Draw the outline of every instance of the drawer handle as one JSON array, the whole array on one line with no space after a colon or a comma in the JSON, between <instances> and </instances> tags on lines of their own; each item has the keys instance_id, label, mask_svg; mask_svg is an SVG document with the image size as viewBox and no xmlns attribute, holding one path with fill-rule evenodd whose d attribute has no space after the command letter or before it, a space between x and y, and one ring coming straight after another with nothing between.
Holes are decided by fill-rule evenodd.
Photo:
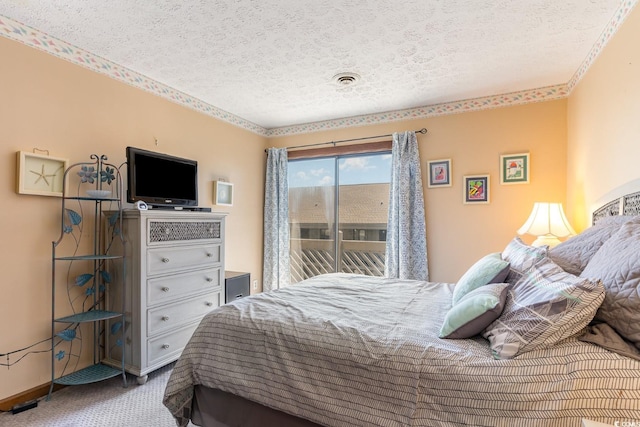
<instances>
[{"instance_id":1,"label":"drawer handle","mask_svg":"<svg viewBox=\"0 0 640 427\"><path fill-rule=\"evenodd\" d=\"M170 288L165 286L166 287L163 287L160 289L164 292L169 292Z\"/></svg>"},{"instance_id":2,"label":"drawer handle","mask_svg":"<svg viewBox=\"0 0 640 427\"><path fill-rule=\"evenodd\" d=\"M209 282L213 282L213 278L209 277L206 277L206 281Z\"/></svg>"},{"instance_id":3,"label":"drawer handle","mask_svg":"<svg viewBox=\"0 0 640 427\"><path fill-rule=\"evenodd\" d=\"M163 257L162 260L163 263L168 263L170 262L169 258Z\"/></svg>"},{"instance_id":4,"label":"drawer handle","mask_svg":"<svg viewBox=\"0 0 640 427\"><path fill-rule=\"evenodd\" d=\"M169 316L162 316L161 319L163 321L167 321L169 320Z\"/></svg>"},{"instance_id":5,"label":"drawer handle","mask_svg":"<svg viewBox=\"0 0 640 427\"><path fill-rule=\"evenodd\" d=\"M213 253L207 252L206 256L210 258L213 257Z\"/></svg>"},{"instance_id":6,"label":"drawer handle","mask_svg":"<svg viewBox=\"0 0 640 427\"><path fill-rule=\"evenodd\" d=\"M167 350L165 349L169 349L170 345L168 344L163 344L161 348Z\"/></svg>"},{"instance_id":7,"label":"drawer handle","mask_svg":"<svg viewBox=\"0 0 640 427\"><path fill-rule=\"evenodd\" d=\"M206 300L205 305L210 307L211 305L212 307L213 303L209 301L207 301Z\"/></svg>"},{"instance_id":8,"label":"drawer handle","mask_svg":"<svg viewBox=\"0 0 640 427\"><path fill-rule=\"evenodd\" d=\"M166 235L169 235L171 233L171 229L169 227L165 227L164 231Z\"/></svg>"}]
</instances>

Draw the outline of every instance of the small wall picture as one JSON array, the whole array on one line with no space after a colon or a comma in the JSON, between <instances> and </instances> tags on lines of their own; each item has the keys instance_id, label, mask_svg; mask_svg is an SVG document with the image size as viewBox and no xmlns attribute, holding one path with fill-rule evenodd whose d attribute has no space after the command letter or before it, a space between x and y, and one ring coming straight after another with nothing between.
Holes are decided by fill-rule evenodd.
<instances>
[{"instance_id":1,"label":"small wall picture","mask_svg":"<svg viewBox=\"0 0 640 427\"><path fill-rule=\"evenodd\" d=\"M490 201L489 197L490 177L489 175L468 175L463 177L464 188L463 203L468 204L488 204Z\"/></svg>"},{"instance_id":2,"label":"small wall picture","mask_svg":"<svg viewBox=\"0 0 640 427\"><path fill-rule=\"evenodd\" d=\"M529 183L529 170L530 166L529 157L529 153L519 153L521 154L502 155L500 156L501 172L501 184L524 184Z\"/></svg>"},{"instance_id":3,"label":"small wall picture","mask_svg":"<svg viewBox=\"0 0 640 427\"><path fill-rule=\"evenodd\" d=\"M213 200L215 205L226 206L233 206L233 184L228 182L222 181L213 181Z\"/></svg>"},{"instance_id":4,"label":"small wall picture","mask_svg":"<svg viewBox=\"0 0 640 427\"><path fill-rule=\"evenodd\" d=\"M45 150L46 154L40 154L33 152L29 152L21 151L17 152L17 169L16 192L22 194L62 197L64 192L64 174L68 164L68 160L62 158L52 157L48 155L48 151Z\"/></svg>"},{"instance_id":5,"label":"small wall picture","mask_svg":"<svg viewBox=\"0 0 640 427\"><path fill-rule=\"evenodd\" d=\"M428 173L428 187L448 187L452 185L451 178L451 159L441 159L437 160L427 161Z\"/></svg>"}]
</instances>

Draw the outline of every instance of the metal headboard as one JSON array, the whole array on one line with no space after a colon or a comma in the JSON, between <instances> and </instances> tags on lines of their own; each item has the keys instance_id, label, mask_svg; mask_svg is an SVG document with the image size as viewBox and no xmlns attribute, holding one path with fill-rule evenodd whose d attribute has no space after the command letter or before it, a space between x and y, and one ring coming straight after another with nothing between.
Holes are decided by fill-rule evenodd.
<instances>
[{"instance_id":1,"label":"metal headboard","mask_svg":"<svg viewBox=\"0 0 640 427\"><path fill-rule=\"evenodd\" d=\"M594 225L601 219L608 216L623 215L630 215L628 216L640 215L640 191L628 194L612 200L594 211L592 215L592 224Z\"/></svg>"}]
</instances>

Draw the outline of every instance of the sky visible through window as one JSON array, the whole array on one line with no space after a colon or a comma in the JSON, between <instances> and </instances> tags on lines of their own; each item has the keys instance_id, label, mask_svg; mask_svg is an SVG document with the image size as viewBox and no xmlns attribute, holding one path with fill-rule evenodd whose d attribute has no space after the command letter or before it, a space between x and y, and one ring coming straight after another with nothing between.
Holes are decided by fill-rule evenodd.
<instances>
[{"instance_id":1,"label":"sky visible through window","mask_svg":"<svg viewBox=\"0 0 640 427\"><path fill-rule=\"evenodd\" d=\"M386 153L372 155L344 157L339 159L339 173L340 185L346 185L380 183L389 183L391 172L391 154ZM288 172L289 188L303 187L330 186L334 185L335 177L335 160L331 158L290 161L288 165Z\"/></svg>"}]
</instances>

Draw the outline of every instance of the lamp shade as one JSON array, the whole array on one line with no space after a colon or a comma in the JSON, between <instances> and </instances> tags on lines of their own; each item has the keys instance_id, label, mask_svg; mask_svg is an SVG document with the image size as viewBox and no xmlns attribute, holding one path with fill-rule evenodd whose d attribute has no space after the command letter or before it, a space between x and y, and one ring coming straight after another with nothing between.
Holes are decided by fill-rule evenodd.
<instances>
[{"instance_id":1,"label":"lamp shade","mask_svg":"<svg viewBox=\"0 0 640 427\"><path fill-rule=\"evenodd\" d=\"M530 215L526 222L517 230L517 234L531 234L539 237L531 245L536 246L546 245L554 246L560 242L557 238L570 236L576 234L566 217L561 203L536 202Z\"/></svg>"}]
</instances>

